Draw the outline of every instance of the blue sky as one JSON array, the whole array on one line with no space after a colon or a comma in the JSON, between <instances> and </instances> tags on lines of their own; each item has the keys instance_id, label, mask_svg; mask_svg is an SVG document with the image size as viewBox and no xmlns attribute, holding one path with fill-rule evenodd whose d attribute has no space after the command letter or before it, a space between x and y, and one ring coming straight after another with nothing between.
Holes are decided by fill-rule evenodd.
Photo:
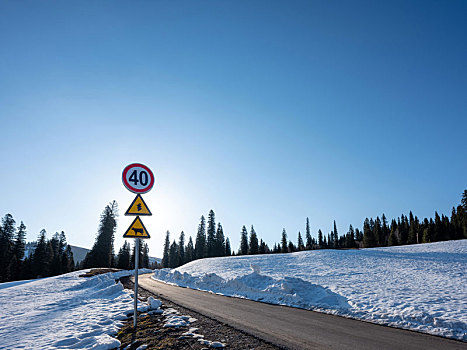
<instances>
[{"instance_id":1,"label":"blue sky","mask_svg":"<svg viewBox=\"0 0 467 350\"><path fill-rule=\"evenodd\" d=\"M132 219L123 215L134 196L121 184L121 172L128 163L142 162L156 173L156 187L143 197L155 216L143 220L152 237L149 241L151 255L160 256L166 229L177 239L181 230L194 237L200 216L213 209L236 250L242 225L254 225L258 234L272 247L284 227L293 241L309 216L314 237L320 227L327 234L335 219L341 234L351 225L361 227L364 218L385 214L389 219L411 210L420 217L432 217L435 210L448 215L467 186L467 44L466 1L352 1L134 1L42 1L30 2L2 1L0 5L0 155L2 160L0 214L11 213L17 221L23 220L28 228L28 240L35 240L42 227L50 234L64 229L71 244L92 247L101 211L113 199L118 201L120 212L116 249L124 242L121 237Z\"/></svg>"}]
</instances>

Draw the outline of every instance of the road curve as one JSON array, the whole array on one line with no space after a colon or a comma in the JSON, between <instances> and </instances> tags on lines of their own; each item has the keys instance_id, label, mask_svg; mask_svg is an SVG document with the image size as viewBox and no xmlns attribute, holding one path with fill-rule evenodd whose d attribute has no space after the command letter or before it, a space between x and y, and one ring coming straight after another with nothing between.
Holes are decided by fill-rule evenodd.
<instances>
[{"instance_id":1,"label":"road curve","mask_svg":"<svg viewBox=\"0 0 467 350\"><path fill-rule=\"evenodd\" d=\"M448 350L455 349L467 350L467 343L400 329L382 326L366 322L300 309L276 305L272 305L243 299L221 296L214 294L165 284L151 279L151 274L144 274L139 277L139 286L174 303L224 323L277 345L289 349L350 349L354 350L371 349L386 350L402 349L406 350L417 349L421 350L436 349Z\"/></svg>"}]
</instances>

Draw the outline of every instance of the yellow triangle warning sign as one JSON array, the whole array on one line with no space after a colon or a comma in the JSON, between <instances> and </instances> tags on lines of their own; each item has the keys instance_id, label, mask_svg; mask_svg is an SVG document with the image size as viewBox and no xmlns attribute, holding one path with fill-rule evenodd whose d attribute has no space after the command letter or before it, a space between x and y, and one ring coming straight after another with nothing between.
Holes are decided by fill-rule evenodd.
<instances>
[{"instance_id":1,"label":"yellow triangle warning sign","mask_svg":"<svg viewBox=\"0 0 467 350\"><path fill-rule=\"evenodd\" d=\"M125 238L150 238L150 236L147 230L141 220L139 216L137 216L133 222L127 230L123 236Z\"/></svg>"},{"instance_id":2,"label":"yellow triangle warning sign","mask_svg":"<svg viewBox=\"0 0 467 350\"><path fill-rule=\"evenodd\" d=\"M145 202L140 194L138 194L135 198L126 212L125 215L130 216L128 215L151 216L152 214Z\"/></svg>"}]
</instances>

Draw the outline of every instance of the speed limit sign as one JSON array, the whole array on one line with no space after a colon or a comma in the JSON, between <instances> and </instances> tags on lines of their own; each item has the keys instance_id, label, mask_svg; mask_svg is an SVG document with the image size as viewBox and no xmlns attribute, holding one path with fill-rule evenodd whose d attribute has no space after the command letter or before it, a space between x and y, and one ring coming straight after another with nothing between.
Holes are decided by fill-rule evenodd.
<instances>
[{"instance_id":1,"label":"speed limit sign","mask_svg":"<svg viewBox=\"0 0 467 350\"><path fill-rule=\"evenodd\" d=\"M151 170L146 166L142 164L138 163L134 163L125 167L123 171L122 178L123 183L128 190L134 193L145 193L151 190L155 182L155 178Z\"/></svg>"}]
</instances>

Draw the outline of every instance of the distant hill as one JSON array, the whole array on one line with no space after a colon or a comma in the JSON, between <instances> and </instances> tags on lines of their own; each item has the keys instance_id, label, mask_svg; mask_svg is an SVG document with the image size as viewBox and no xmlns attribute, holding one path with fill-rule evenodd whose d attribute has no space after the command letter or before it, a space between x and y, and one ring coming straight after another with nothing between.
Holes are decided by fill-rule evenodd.
<instances>
[{"instance_id":1,"label":"distant hill","mask_svg":"<svg viewBox=\"0 0 467 350\"><path fill-rule=\"evenodd\" d=\"M90 250L90 249L75 246L71 245L71 249L73 254L74 262L75 264L82 261ZM31 255L35 248L35 242L31 242L33 243L26 243L25 250L25 257L29 257ZM149 257L149 261L151 265L155 262L160 263L162 259L154 257Z\"/></svg>"},{"instance_id":2,"label":"distant hill","mask_svg":"<svg viewBox=\"0 0 467 350\"><path fill-rule=\"evenodd\" d=\"M80 262L85 259L86 254L91 250L89 249L88 249L71 245L71 249L73 254L74 263Z\"/></svg>"}]
</instances>

